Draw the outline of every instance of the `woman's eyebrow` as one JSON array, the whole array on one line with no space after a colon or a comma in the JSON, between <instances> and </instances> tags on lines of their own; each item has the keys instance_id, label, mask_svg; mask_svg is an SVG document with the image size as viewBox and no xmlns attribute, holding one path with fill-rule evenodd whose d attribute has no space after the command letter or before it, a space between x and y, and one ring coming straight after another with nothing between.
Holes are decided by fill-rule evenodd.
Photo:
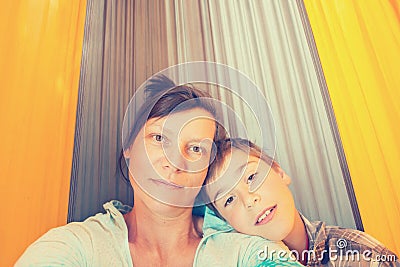
<instances>
[{"instance_id":1,"label":"woman's eyebrow","mask_svg":"<svg viewBox=\"0 0 400 267\"><path fill-rule=\"evenodd\" d=\"M213 141L211 139L207 138L194 137L188 140L189 142L204 143L204 141L211 141L208 143L212 143Z\"/></svg>"},{"instance_id":2,"label":"woman's eyebrow","mask_svg":"<svg viewBox=\"0 0 400 267\"><path fill-rule=\"evenodd\" d=\"M151 130L155 128L159 131L166 134L171 136L174 135L174 132L170 129L164 126L166 125L162 124L161 124L156 121L151 124L150 124L146 127ZM205 140L209 140L212 142L209 138L202 137L198 137L194 136L195 137L188 139L190 140L186 140L186 142L190 142L201 143L205 141Z\"/></svg>"},{"instance_id":3,"label":"woman's eyebrow","mask_svg":"<svg viewBox=\"0 0 400 267\"><path fill-rule=\"evenodd\" d=\"M159 131L164 133L171 134L172 132L171 130L165 127L163 123L160 123L156 121L148 125L147 126L148 129L152 129L156 128Z\"/></svg>"}]
</instances>

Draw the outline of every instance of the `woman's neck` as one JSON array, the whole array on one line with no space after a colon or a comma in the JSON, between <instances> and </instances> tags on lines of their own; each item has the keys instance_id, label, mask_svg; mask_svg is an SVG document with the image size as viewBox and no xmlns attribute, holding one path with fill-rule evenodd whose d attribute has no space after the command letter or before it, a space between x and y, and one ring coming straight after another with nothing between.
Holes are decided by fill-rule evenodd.
<instances>
[{"instance_id":1,"label":"woman's neck","mask_svg":"<svg viewBox=\"0 0 400 267\"><path fill-rule=\"evenodd\" d=\"M289 250L296 250L299 256L299 261L304 265L306 265L307 261L307 257L308 253L304 253L302 252L309 249L309 242L308 237L303 220L302 220L300 215L296 209L295 213L295 217L294 226L292 230L288 235L283 241L284 242L286 246L288 246Z\"/></svg>"},{"instance_id":2,"label":"woman's neck","mask_svg":"<svg viewBox=\"0 0 400 267\"><path fill-rule=\"evenodd\" d=\"M190 240L201 238L195 228L191 208L185 208L175 207L159 203L153 207L149 207L144 201L137 200L139 201L135 201L133 210L129 213L125 215L125 219L128 229L128 239L130 243L134 243L138 242L151 247L164 247L164 248L172 246L176 248L177 243L184 244L190 242Z\"/></svg>"},{"instance_id":3,"label":"woman's neck","mask_svg":"<svg viewBox=\"0 0 400 267\"><path fill-rule=\"evenodd\" d=\"M151 202L155 206L147 206L144 201L139 200L134 203L132 211L124 216L128 229L128 235L129 247L132 260L135 266L192 266L194 261L196 251L201 238L197 232L193 220L191 208L180 208L168 206Z\"/></svg>"}]
</instances>

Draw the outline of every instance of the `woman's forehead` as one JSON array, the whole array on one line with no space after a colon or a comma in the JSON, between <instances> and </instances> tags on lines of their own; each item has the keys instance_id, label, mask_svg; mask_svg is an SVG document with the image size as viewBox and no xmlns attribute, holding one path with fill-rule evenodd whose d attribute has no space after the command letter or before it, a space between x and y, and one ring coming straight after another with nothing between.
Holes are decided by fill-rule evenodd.
<instances>
[{"instance_id":1,"label":"woman's forehead","mask_svg":"<svg viewBox=\"0 0 400 267\"><path fill-rule=\"evenodd\" d=\"M147 121L145 125L145 129L157 129L161 132L167 134L177 134L182 135L189 134L193 135L193 139L197 138L202 139L205 137L214 136L215 128L215 119L213 115L209 112L201 108L196 108L188 110L169 114L168 116L162 117L152 118Z\"/></svg>"}]
</instances>

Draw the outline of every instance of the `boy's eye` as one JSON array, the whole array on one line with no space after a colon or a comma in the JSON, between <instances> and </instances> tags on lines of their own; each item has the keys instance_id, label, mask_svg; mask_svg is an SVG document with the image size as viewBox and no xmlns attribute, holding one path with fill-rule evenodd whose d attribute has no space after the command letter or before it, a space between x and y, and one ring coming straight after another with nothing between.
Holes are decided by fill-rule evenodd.
<instances>
[{"instance_id":1,"label":"boy's eye","mask_svg":"<svg viewBox=\"0 0 400 267\"><path fill-rule=\"evenodd\" d=\"M224 206L225 207L229 205L234 201L234 197L232 196L228 197L228 198L225 203Z\"/></svg>"},{"instance_id":2,"label":"boy's eye","mask_svg":"<svg viewBox=\"0 0 400 267\"><path fill-rule=\"evenodd\" d=\"M250 185L256 178L256 173L255 173L253 174L252 174L248 177L246 182Z\"/></svg>"}]
</instances>

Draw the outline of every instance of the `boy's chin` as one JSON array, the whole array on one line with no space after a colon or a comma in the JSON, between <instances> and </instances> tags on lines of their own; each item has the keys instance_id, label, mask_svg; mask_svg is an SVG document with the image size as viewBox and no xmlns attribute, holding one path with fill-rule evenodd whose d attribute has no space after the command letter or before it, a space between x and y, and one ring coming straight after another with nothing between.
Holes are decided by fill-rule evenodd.
<instances>
[{"instance_id":1,"label":"boy's chin","mask_svg":"<svg viewBox=\"0 0 400 267\"><path fill-rule=\"evenodd\" d=\"M283 241L288 236L289 232L290 231L285 231L283 228L282 231L276 231L269 233L271 232L264 232L261 234L259 233L255 235L257 235L269 240L274 241Z\"/></svg>"}]
</instances>

